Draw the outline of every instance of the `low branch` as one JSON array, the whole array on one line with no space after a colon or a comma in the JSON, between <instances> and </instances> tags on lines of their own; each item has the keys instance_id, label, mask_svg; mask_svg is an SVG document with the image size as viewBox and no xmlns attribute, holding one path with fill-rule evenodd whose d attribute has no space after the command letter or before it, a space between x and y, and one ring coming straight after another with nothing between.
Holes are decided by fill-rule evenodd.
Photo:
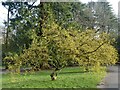
<instances>
[{"instance_id":1,"label":"low branch","mask_svg":"<svg viewBox=\"0 0 120 90\"><path fill-rule=\"evenodd\" d=\"M104 45L104 44L108 41L104 42L94 50L89 52L83 53L84 54L89 54L97 51L100 47Z\"/></svg>"},{"instance_id":2,"label":"low branch","mask_svg":"<svg viewBox=\"0 0 120 90\"><path fill-rule=\"evenodd\" d=\"M29 5L31 6L27 8L30 10L35 6L33 6L36 2L35 0L32 4L33 5Z\"/></svg>"}]
</instances>

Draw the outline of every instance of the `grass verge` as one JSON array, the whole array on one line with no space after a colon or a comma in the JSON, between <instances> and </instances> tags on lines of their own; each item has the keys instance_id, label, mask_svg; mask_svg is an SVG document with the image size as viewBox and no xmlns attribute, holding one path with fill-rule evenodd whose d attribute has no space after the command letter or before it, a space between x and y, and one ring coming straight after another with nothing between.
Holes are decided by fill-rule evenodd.
<instances>
[{"instance_id":1,"label":"grass verge","mask_svg":"<svg viewBox=\"0 0 120 90\"><path fill-rule=\"evenodd\" d=\"M83 70L81 68L77 67L69 67L65 68L61 71L60 71L58 75L57 80L53 81L51 81L50 76L51 70L45 70L33 73L27 73L19 75L9 74L3 74L2 79L2 88L96 88L97 84L100 83L101 80L106 74L105 70L103 68L102 72L97 73L95 72L83 72Z\"/></svg>"}]
</instances>

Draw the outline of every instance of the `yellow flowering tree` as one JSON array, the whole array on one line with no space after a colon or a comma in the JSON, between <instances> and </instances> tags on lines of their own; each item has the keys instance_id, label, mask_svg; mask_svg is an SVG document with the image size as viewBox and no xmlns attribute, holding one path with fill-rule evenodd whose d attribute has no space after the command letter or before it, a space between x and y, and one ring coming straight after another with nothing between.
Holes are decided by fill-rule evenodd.
<instances>
[{"instance_id":1,"label":"yellow flowering tree","mask_svg":"<svg viewBox=\"0 0 120 90\"><path fill-rule=\"evenodd\" d=\"M104 33L97 33L93 30L88 30L84 31L78 30L73 30L70 28L66 30L57 25L56 23L52 22L52 23L45 25L47 24L43 24L42 31L43 29L43 33L41 37L37 36L34 30L32 31L33 35L31 38L33 39L32 43L29 48L24 50L23 53L20 54L19 58L21 62L21 65L31 67L35 70L37 69L41 69L41 66L46 67L50 67L54 68L54 69L50 76L52 80L55 80L57 76L57 72L67 66L69 61L76 62L81 66L85 67L86 71L90 69L99 71L100 66L103 65L109 65L114 64L116 63L118 58L116 49L112 46L112 42L108 34Z\"/></svg>"}]
</instances>

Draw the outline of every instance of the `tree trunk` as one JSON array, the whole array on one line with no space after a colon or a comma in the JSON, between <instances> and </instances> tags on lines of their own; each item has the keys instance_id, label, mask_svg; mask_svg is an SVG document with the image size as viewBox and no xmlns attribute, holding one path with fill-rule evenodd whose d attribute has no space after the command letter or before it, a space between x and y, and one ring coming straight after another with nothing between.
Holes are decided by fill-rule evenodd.
<instances>
[{"instance_id":1,"label":"tree trunk","mask_svg":"<svg viewBox=\"0 0 120 90\"><path fill-rule=\"evenodd\" d=\"M42 34L42 26L44 18L44 11L43 2L41 2L41 0L40 1L40 4L38 5L39 9L39 18L40 16L39 20L38 24L39 22L38 26L39 24L38 28L39 27L37 31L37 36L41 36Z\"/></svg>"},{"instance_id":2,"label":"tree trunk","mask_svg":"<svg viewBox=\"0 0 120 90\"><path fill-rule=\"evenodd\" d=\"M6 51L8 48L8 38L9 26L9 17L10 7L8 7L8 11L7 18L7 25L6 38L6 42L5 40L6 47Z\"/></svg>"},{"instance_id":3,"label":"tree trunk","mask_svg":"<svg viewBox=\"0 0 120 90\"><path fill-rule=\"evenodd\" d=\"M51 80L56 80L57 78L57 73L55 69L51 74L50 77L51 75Z\"/></svg>"}]
</instances>

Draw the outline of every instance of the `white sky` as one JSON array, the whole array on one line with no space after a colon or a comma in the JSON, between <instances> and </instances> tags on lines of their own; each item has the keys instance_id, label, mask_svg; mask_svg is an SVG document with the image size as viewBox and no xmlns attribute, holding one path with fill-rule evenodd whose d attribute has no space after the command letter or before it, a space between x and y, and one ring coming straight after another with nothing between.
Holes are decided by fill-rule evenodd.
<instances>
[{"instance_id":1,"label":"white sky","mask_svg":"<svg viewBox=\"0 0 120 90\"><path fill-rule=\"evenodd\" d=\"M2 25L3 26L3 22L4 22L4 20L7 20L7 9L2 6L1 2L0 2L0 25ZM114 11L115 14L117 15L118 14L118 1L120 1L120 0L107 0L108 2L110 2L111 5L112 5L112 7L113 7ZM98 1L98 0L80 0L81 2L86 3L91 1ZM1 1L1 0L0 0ZM3 1L3 0L2 1Z\"/></svg>"}]
</instances>

